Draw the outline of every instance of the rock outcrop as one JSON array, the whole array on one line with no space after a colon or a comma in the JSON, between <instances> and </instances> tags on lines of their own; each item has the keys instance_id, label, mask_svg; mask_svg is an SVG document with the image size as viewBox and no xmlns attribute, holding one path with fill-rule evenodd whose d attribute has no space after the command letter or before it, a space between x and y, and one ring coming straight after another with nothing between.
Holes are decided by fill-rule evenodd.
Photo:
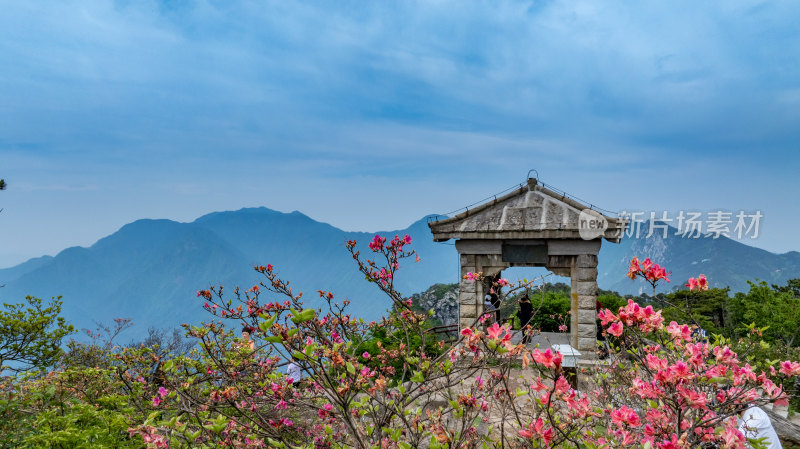
<instances>
[{"instance_id":1,"label":"rock outcrop","mask_svg":"<svg viewBox=\"0 0 800 449\"><path fill-rule=\"evenodd\" d=\"M458 302L458 295L459 293L458 284L434 284L425 291L411 296L414 305L426 311L433 310L434 312L433 317L443 325L457 324L459 319Z\"/></svg>"}]
</instances>

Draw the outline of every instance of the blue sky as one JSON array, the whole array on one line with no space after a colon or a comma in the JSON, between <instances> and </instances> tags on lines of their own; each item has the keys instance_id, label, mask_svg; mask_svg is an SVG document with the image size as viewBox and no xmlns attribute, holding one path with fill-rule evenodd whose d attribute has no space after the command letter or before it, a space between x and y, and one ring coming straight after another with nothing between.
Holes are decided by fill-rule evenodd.
<instances>
[{"instance_id":1,"label":"blue sky","mask_svg":"<svg viewBox=\"0 0 800 449\"><path fill-rule=\"evenodd\" d=\"M800 157L800 3L747 1L697 2L470 2L460 1L382 2L86 1L4 2L0 16L0 174L10 185L0 196L0 267L76 245L86 246L138 218L169 218L186 222L212 211L264 206L283 211L299 210L316 219L349 230L401 229L426 214L453 210L523 181L529 169L536 168L543 180L611 210L762 210L761 237L747 243L777 252L800 249L798 194Z\"/></svg>"}]
</instances>

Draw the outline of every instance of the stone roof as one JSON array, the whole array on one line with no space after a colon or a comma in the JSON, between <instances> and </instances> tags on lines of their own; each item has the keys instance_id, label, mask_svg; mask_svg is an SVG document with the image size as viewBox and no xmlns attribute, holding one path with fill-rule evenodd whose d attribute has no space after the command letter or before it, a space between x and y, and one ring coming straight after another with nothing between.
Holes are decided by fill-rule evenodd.
<instances>
[{"instance_id":1,"label":"stone roof","mask_svg":"<svg viewBox=\"0 0 800 449\"><path fill-rule=\"evenodd\" d=\"M529 179L528 184L512 192L447 219L430 222L429 225L435 241L445 241L451 239L580 239L590 240L602 238L618 244L626 225L626 220L606 216L595 210L570 198L555 192L537 183L536 179ZM587 220L596 219L601 223L605 220L607 228L595 230L587 228Z\"/></svg>"}]
</instances>

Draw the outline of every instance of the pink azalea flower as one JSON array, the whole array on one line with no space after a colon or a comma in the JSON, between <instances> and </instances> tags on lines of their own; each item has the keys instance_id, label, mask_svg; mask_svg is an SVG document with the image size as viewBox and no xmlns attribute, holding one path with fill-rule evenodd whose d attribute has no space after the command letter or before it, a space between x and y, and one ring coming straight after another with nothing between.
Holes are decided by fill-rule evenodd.
<instances>
[{"instance_id":1,"label":"pink azalea flower","mask_svg":"<svg viewBox=\"0 0 800 449\"><path fill-rule=\"evenodd\" d=\"M709 287L707 277L703 274L702 274L698 277L697 281L698 287L702 290L708 290Z\"/></svg>"},{"instance_id":2,"label":"pink azalea flower","mask_svg":"<svg viewBox=\"0 0 800 449\"><path fill-rule=\"evenodd\" d=\"M641 271L641 267L640 267L638 258L637 257L633 257L630 263L629 269L627 274L626 275L632 280L636 278L637 274L637 273Z\"/></svg>"},{"instance_id":3,"label":"pink azalea flower","mask_svg":"<svg viewBox=\"0 0 800 449\"><path fill-rule=\"evenodd\" d=\"M623 331L623 324L619 321L612 324L607 328L607 332L612 335L619 337L622 335Z\"/></svg>"},{"instance_id":4,"label":"pink azalea flower","mask_svg":"<svg viewBox=\"0 0 800 449\"><path fill-rule=\"evenodd\" d=\"M780 364L780 373L789 376L800 376L800 362L785 361Z\"/></svg>"},{"instance_id":5,"label":"pink azalea flower","mask_svg":"<svg viewBox=\"0 0 800 449\"><path fill-rule=\"evenodd\" d=\"M502 329L496 321L495 323L487 329L487 334L490 338L494 339L498 339L505 329L503 327Z\"/></svg>"},{"instance_id":6,"label":"pink azalea flower","mask_svg":"<svg viewBox=\"0 0 800 449\"><path fill-rule=\"evenodd\" d=\"M609 323L620 319L608 309L601 309L598 313L598 317L601 321L601 325L605 326Z\"/></svg>"},{"instance_id":7,"label":"pink azalea flower","mask_svg":"<svg viewBox=\"0 0 800 449\"><path fill-rule=\"evenodd\" d=\"M369 248L374 252L376 252L382 250L387 239L376 234L372 241L368 244Z\"/></svg>"},{"instance_id":8,"label":"pink azalea flower","mask_svg":"<svg viewBox=\"0 0 800 449\"><path fill-rule=\"evenodd\" d=\"M705 275L701 274L698 278L689 278L688 283L685 285L691 290L708 290L709 286L708 281Z\"/></svg>"},{"instance_id":9,"label":"pink azalea flower","mask_svg":"<svg viewBox=\"0 0 800 449\"><path fill-rule=\"evenodd\" d=\"M687 324L682 325L678 325L675 321L672 321L666 329L676 344L681 345L683 341L691 341L691 331Z\"/></svg>"},{"instance_id":10,"label":"pink azalea flower","mask_svg":"<svg viewBox=\"0 0 800 449\"><path fill-rule=\"evenodd\" d=\"M560 367L562 362L563 358L562 354L558 352L553 353L553 352L549 347L545 352L541 352L536 348L533 353L533 357L534 361L548 368L556 368Z\"/></svg>"},{"instance_id":11,"label":"pink azalea flower","mask_svg":"<svg viewBox=\"0 0 800 449\"><path fill-rule=\"evenodd\" d=\"M631 409L626 406L623 406L620 408L612 411L611 414L612 422L619 427L623 427L625 425L632 427L637 427L641 425L640 419L638 415L635 411Z\"/></svg>"},{"instance_id":12,"label":"pink azalea flower","mask_svg":"<svg viewBox=\"0 0 800 449\"><path fill-rule=\"evenodd\" d=\"M527 438L531 438L538 437L544 440L545 445L549 446L550 442L554 436L554 432L552 428L544 429L544 420L540 417L534 422L530 423L528 427L523 427L519 432L520 436Z\"/></svg>"}]
</instances>

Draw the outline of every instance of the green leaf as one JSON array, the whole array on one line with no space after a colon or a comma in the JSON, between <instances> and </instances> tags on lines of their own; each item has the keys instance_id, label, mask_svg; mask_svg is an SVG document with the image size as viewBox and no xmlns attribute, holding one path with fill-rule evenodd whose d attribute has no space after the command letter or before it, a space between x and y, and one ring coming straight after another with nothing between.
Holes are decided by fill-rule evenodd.
<instances>
[{"instance_id":1,"label":"green leaf","mask_svg":"<svg viewBox=\"0 0 800 449\"><path fill-rule=\"evenodd\" d=\"M280 442L269 437L266 438L266 439L269 446L271 447L282 448L286 447L284 443Z\"/></svg>"},{"instance_id":2,"label":"green leaf","mask_svg":"<svg viewBox=\"0 0 800 449\"><path fill-rule=\"evenodd\" d=\"M158 416L160 415L161 411L155 411L151 413L150 413L144 423L144 425L151 425Z\"/></svg>"},{"instance_id":3,"label":"green leaf","mask_svg":"<svg viewBox=\"0 0 800 449\"><path fill-rule=\"evenodd\" d=\"M173 370L174 364L173 360L167 360L163 365L163 369L165 372L169 372Z\"/></svg>"}]
</instances>

